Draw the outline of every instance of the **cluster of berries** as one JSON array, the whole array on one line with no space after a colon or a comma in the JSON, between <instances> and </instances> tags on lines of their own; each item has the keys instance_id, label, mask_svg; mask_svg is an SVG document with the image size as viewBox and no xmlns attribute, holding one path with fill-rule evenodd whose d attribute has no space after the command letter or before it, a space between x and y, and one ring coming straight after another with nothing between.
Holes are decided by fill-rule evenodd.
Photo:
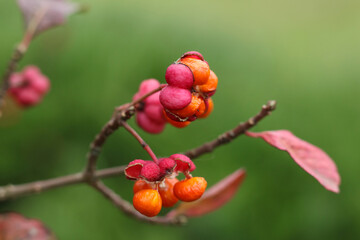
<instances>
[{"instance_id":1,"label":"cluster of berries","mask_svg":"<svg viewBox=\"0 0 360 240\"><path fill-rule=\"evenodd\" d=\"M216 91L218 79L214 72L210 69L208 64L200 53L195 51L191 51L186 53L173 64L168 67L165 74L165 78L168 84L162 91L151 95L141 102L137 108L136 116L136 120L138 124L144 131L155 134L162 132L167 122L176 127L181 128L185 127L198 118L206 118L212 111L214 106L211 97ZM140 86L138 92L134 95L133 100L136 100L160 86L160 83L155 79L149 79L143 81Z\"/></svg>"},{"instance_id":2,"label":"cluster of berries","mask_svg":"<svg viewBox=\"0 0 360 240\"><path fill-rule=\"evenodd\" d=\"M133 204L134 208L142 214L146 216L151 217L158 215L162 207L173 207L179 200L187 202L195 201L201 197L205 191L207 184L206 180L201 177L192 177L190 173L196 168L194 164L187 156L180 154L174 154L167 158L159 159L157 163L138 159L130 162L125 171L127 178L133 180L137 180L134 185L133 190L134 191ZM185 175L186 179L180 181L175 177L181 172Z\"/></svg>"},{"instance_id":3,"label":"cluster of berries","mask_svg":"<svg viewBox=\"0 0 360 240\"><path fill-rule=\"evenodd\" d=\"M40 102L45 94L49 91L50 87L50 83L47 77L42 74L39 69L35 66L27 66L22 72L18 73L13 73L10 78L10 82L9 93L21 107L28 107L36 105Z\"/></svg>"},{"instance_id":4,"label":"cluster of berries","mask_svg":"<svg viewBox=\"0 0 360 240\"><path fill-rule=\"evenodd\" d=\"M198 118L205 118L210 114L213 109L213 100L210 98L216 91L218 79L214 72L210 70L210 68L208 64L200 53L193 51L186 53L173 64L168 67L166 71L165 78L168 84L160 93L160 101L164 108L164 113L168 122L174 126L181 128L186 126Z\"/></svg>"},{"instance_id":5,"label":"cluster of berries","mask_svg":"<svg viewBox=\"0 0 360 240\"><path fill-rule=\"evenodd\" d=\"M156 92L150 96L140 103L140 106L137 107L136 118L137 124L144 130L150 133L156 134L162 132L166 124L166 120L163 113L163 108L160 102L159 97L160 92ZM134 101L140 98L146 94L159 87L160 83L155 79L149 79L143 81L140 86L138 92L134 95L133 99Z\"/></svg>"}]
</instances>

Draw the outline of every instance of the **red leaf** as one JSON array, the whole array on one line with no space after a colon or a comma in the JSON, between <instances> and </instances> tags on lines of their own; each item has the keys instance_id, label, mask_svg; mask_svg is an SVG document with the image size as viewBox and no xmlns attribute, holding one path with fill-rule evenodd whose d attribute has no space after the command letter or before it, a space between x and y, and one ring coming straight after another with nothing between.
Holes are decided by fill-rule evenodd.
<instances>
[{"instance_id":1,"label":"red leaf","mask_svg":"<svg viewBox=\"0 0 360 240\"><path fill-rule=\"evenodd\" d=\"M28 219L19 214L15 213L9 213L5 214L0 214L0 239L3 240L54 240L56 239L52 233L44 226L42 222L34 219Z\"/></svg>"},{"instance_id":2,"label":"red leaf","mask_svg":"<svg viewBox=\"0 0 360 240\"><path fill-rule=\"evenodd\" d=\"M208 189L200 199L194 202L186 202L180 204L177 208L167 214L169 217L173 217L177 215L184 215L188 217L192 217L201 216L216 210L226 204L232 198L243 181L246 175L246 170L240 169L223 179L215 185Z\"/></svg>"},{"instance_id":3,"label":"red leaf","mask_svg":"<svg viewBox=\"0 0 360 240\"><path fill-rule=\"evenodd\" d=\"M300 139L293 135L290 131L286 130L278 130L276 131L268 131L257 133L250 132L246 132L247 135L251 137L260 137L262 138L271 145L281 150L288 152L295 162L307 172L320 182L326 189L334 192L339 194L340 177L335 164L331 158L321 149L305 141Z\"/></svg>"},{"instance_id":4,"label":"red leaf","mask_svg":"<svg viewBox=\"0 0 360 240\"><path fill-rule=\"evenodd\" d=\"M16 0L22 12L24 19L26 28L28 28L30 24L34 24L38 20L35 35L46 30L53 27L64 24L68 16L83 9L79 4L68 2L65 0Z\"/></svg>"}]
</instances>

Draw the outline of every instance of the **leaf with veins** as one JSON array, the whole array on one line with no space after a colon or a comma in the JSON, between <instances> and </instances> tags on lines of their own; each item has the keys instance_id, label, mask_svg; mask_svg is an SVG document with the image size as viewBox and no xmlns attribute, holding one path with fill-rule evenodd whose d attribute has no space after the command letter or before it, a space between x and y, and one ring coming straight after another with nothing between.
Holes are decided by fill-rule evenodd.
<instances>
[{"instance_id":1,"label":"leaf with veins","mask_svg":"<svg viewBox=\"0 0 360 240\"><path fill-rule=\"evenodd\" d=\"M278 149L288 152L295 162L302 168L316 179L328 190L339 194L340 177L336 166L332 159L321 149L297 137L287 130L278 130L276 131L268 131L256 133L252 132L246 132L247 136L258 138L259 137L264 139L268 143Z\"/></svg>"},{"instance_id":2,"label":"leaf with veins","mask_svg":"<svg viewBox=\"0 0 360 240\"><path fill-rule=\"evenodd\" d=\"M64 24L68 16L81 10L81 5L63 0L16 0L23 15L26 29L30 27L31 24L34 24L34 20L38 21L35 26L34 35L36 35L50 28Z\"/></svg>"}]
</instances>

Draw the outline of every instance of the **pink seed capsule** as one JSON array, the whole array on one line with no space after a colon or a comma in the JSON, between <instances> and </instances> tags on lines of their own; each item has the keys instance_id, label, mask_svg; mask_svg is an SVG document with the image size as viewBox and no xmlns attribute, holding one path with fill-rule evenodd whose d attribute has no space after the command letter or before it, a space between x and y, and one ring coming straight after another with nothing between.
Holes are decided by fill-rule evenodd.
<instances>
[{"instance_id":1,"label":"pink seed capsule","mask_svg":"<svg viewBox=\"0 0 360 240\"><path fill-rule=\"evenodd\" d=\"M152 162L149 162L145 164L141 170L140 175L144 178L149 181L155 181L159 179L160 177L160 169L158 165L156 163Z\"/></svg>"},{"instance_id":2,"label":"pink seed capsule","mask_svg":"<svg viewBox=\"0 0 360 240\"><path fill-rule=\"evenodd\" d=\"M182 154L174 154L169 157L170 158L175 160L177 165L175 169L176 173L178 171L183 172L190 171L190 172L194 171L196 167L194 163L193 163L191 159L186 156Z\"/></svg>"},{"instance_id":3,"label":"pink seed capsule","mask_svg":"<svg viewBox=\"0 0 360 240\"><path fill-rule=\"evenodd\" d=\"M196 51L191 51L184 53L181 58L185 58L188 57L198 59L204 61L204 58L202 54Z\"/></svg>"},{"instance_id":4,"label":"pink seed capsule","mask_svg":"<svg viewBox=\"0 0 360 240\"><path fill-rule=\"evenodd\" d=\"M149 80L144 80L140 85L139 90L139 94L140 92L141 96L159 87L160 85L160 83L155 79L147 79Z\"/></svg>"},{"instance_id":5,"label":"pink seed capsule","mask_svg":"<svg viewBox=\"0 0 360 240\"><path fill-rule=\"evenodd\" d=\"M160 173L162 177L163 177L169 174L173 174L172 173L176 165L176 161L170 158L163 158L159 160Z\"/></svg>"},{"instance_id":6,"label":"pink seed capsule","mask_svg":"<svg viewBox=\"0 0 360 240\"><path fill-rule=\"evenodd\" d=\"M132 179L138 179L140 176L141 168L142 170L143 166L148 162L140 159L136 159L136 160L131 161L128 165L124 171L125 174L127 178Z\"/></svg>"},{"instance_id":7,"label":"pink seed capsule","mask_svg":"<svg viewBox=\"0 0 360 240\"><path fill-rule=\"evenodd\" d=\"M38 104L41 100L42 99L41 95L37 92L30 88L26 88L20 90L14 94L13 95L16 101L19 105L25 107L29 107Z\"/></svg>"},{"instance_id":8,"label":"pink seed capsule","mask_svg":"<svg viewBox=\"0 0 360 240\"><path fill-rule=\"evenodd\" d=\"M192 97L191 93L189 90L171 86L168 86L163 89L162 90L160 94L160 101L164 108L166 108L172 110L178 110L183 108L190 104Z\"/></svg>"},{"instance_id":9,"label":"pink seed capsule","mask_svg":"<svg viewBox=\"0 0 360 240\"><path fill-rule=\"evenodd\" d=\"M40 75L35 78L29 79L30 85L32 88L40 94L42 94L42 95L48 92L50 88L50 83L47 77Z\"/></svg>"},{"instance_id":10,"label":"pink seed capsule","mask_svg":"<svg viewBox=\"0 0 360 240\"><path fill-rule=\"evenodd\" d=\"M22 74L20 73L14 73L12 74L11 75L9 80L10 84L10 89L14 89L19 88L24 84L24 80Z\"/></svg>"},{"instance_id":11,"label":"pink seed capsule","mask_svg":"<svg viewBox=\"0 0 360 240\"><path fill-rule=\"evenodd\" d=\"M160 123L153 121L143 112L138 112L136 115L136 121L139 126L145 131L150 133L157 134L163 131L165 127L166 123Z\"/></svg>"},{"instance_id":12,"label":"pink seed capsule","mask_svg":"<svg viewBox=\"0 0 360 240\"><path fill-rule=\"evenodd\" d=\"M144 101L146 105L151 104L158 105L162 106L161 105L159 98L160 92L157 92L153 94L146 98Z\"/></svg>"},{"instance_id":13,"label":"pink seed capsule","mask_svg":"<svg viewBox=\"0 0 360 240\"><path fill-rule=\"evenodd\" d=\"M148 118L153 121L160 124L165 124L166 122L166 120L163 113L163 108L161 104L158 105L154 104L147 104L149 105L145 105L144 111Z\"/></svg>"},{"instance_id":14,"label":"pink seed capsule","mask_svg":"<svg viewBox=\"0 0 360 240\"><path fill-rule=\"evenodd\" d=\"M28 81L32 79L36 78L41 75L42 75L38 67L30 65L31 66L27 66L23 71L23 75L24 79L26 79Z\"/></svg>"},{"instance_id":15,"label":"pink seed capsule","mask_svg":"<svg viewBox=\"0 0 360 240\"><path fill-rule=\"evenodd\" d=\"M167 69L165 74L165 78L168 84L171 86L187 89L191 89L193 85L194 81L194 78L192 72L189 67L183 64L171 64Z\"/></svg>"}]
</instances>

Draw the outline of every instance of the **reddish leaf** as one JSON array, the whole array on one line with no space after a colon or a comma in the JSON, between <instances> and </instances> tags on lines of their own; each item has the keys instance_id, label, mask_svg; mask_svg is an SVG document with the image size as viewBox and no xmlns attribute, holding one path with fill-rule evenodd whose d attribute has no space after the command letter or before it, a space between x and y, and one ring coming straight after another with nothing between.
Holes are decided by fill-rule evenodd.
<instances>
[{"instance_id":1,"label":"reddish leaf","mask_svg":"<svg viewBox=\"0 0 360 240\"><path fill-rule=\"evenodd\" d=\"M335 164L331 158L321 149L305 141L300 139L293 135L290 131L284 130L278 130L276 131L268 131L257 133L250 132L246 132L247 135L251 137L260 137L262 138L271 145L283 151L287 151L297 164L316 179L328 190L339 193L340 177Z\"/></svg>"},{"instance_id":2,"label":"reddish leaf","mask_svg":"<svg viewBox=\"0 0 360 240\"><path fill-rule=\"evenodd\" d=\"M24 19L26 28L35 21L39 21L36 28L35 35L46 30L53 27L64 24L68 16L81 10L81 6L79 4L68 2L65 0L16 0L22 12Z\"/></svg>"},{"instance_id":3,"label":"reddish leaf","mask_svg":"<svg viewBox=\"0 0 360 240\"><path fill-rule=\"evenodd\" d=\"M0 214L0 239L3 240L54 240L56 239L52 233L39 221L34 219L29 219L25 218L21 215L16 213L9 213L5 214Z\"/></svg>"},{"instance_id":4,"label":"reddish leaf","mask_svg":"<svg viewBox=\"0 0 360 240\"><path fill-rule=\"evenodd\" d=\"M226 204L232 198L243 181L246 175L245 170L240 169L223 179L215 185L208 189L200 199L194 202L186 202L180 204L179 207L168 213L168 216L171 217L178 215L184 215L188 217L192 217L201 216L216 210Z\"/></svg>"}]
</instances>

